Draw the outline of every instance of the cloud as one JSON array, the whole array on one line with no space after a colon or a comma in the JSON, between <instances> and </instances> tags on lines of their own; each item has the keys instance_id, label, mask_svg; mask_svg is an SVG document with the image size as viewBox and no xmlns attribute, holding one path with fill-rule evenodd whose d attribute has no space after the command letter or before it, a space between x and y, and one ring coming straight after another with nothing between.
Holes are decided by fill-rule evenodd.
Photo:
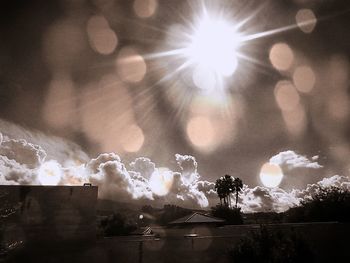
<instances>
[{"instance_id":1,"label":"cloud","mask_svg":"<svg viewBox=\"0 0 350 263\"><path fill-rule=\"evenodd\" d=\"M270 158L269 162L280 166L285 167L288 169L301 168L305 168L318 169L324 167L317 162L319 156L313 156L310 161L306 156L300 155L294 152L294 151L289 150L287 151L281 152L274 156Z\"/></svg>"},{"instance_id":2,"label":"cloud","mask_svg":"<svg viewBox=\"0 0 350 263\"><path fill-rule=\"evenodd\" d=\"M11 140L17 141L21 141L25 142L29 145L36 146L40 145L40 147L46 154L46 160L54 160L61 164L62 166L67 167L74 165L78 165L89 161L88 155L76 144L64 139L54 136L49 136L37 131L32 131L24 128L18 125L0 119L0 127L1 137L3 142Z\"/></svg>"},{"instance_id":3,"label":"cloud","mask_svg":"<svg viewBox=\"0 0 350 263\"><path fill-rule=\"evenodd\" d=\"M320 181L314 184L308 184L304 190L295 189L288 192L280 188L267 188L259 186L250 189L247 185L244 185L242 192L239 199L241 206L243 212L262 212L271 211L282 212L287 210L292 207L299 205L302 201L310 199L312 195L318 191L322 187L327 187L334 186L338 187L342 189L350 190L350 178L346 176L333 175L332 177L324 178Z\"/></svg>"},{"instance_id":4,"label":"cloud","mask_svg":"<svg viewBox=\"0 0 350 263\"><path fill-rule=\"evenodd\" d=\"M289 193L280 188L267 188L259 186L251 188L245 185L239 199L241 206L243 212L263 212L272 211L281 212L286 210L291 207L295 206L299 204L300 200L299 198L295 197L293 193Z\"/></svg>"},{"instance_id":5,"label":"cloud","mask_svg":"<svg viewBox=\"0 0 350 263\"><path fill-rule=\"evenodd\" d=\"M205 180L201 181L198 181L197 183L197 187L199 191L204 192L208 199L217 198L217 194L215 190L215 184L214 182L210 182Z\"/></svg>"},{"instance_id":6,"label":"cloud","mask_svg":"<svg viewBox=\"0 0 350 263\"><path fill-rule=\"evenodd\" d=\"M8 185L15 184L31 184L36 182L36 170L28 168L27 166L21 164L14 160L1 155L0 158L0 184L4 184Z\"/></svg>"},{"instance_id":7,"label":"cloud","mask_svg":"<svg viewBox=\"0 0 350 263\"><path fill-rule=\"evenodd\" d=\"M189 184L187 178L183 174L178 172L173 172L173 182L169 192L166 197L166 201L172 203L182 205L189 207L197 206L202 207L209 207L209 202L205 192L198 188L198 184L201 182L197 182Z\"/></svg>"},{"instance_id":8,"label":"cloud","mask_svg":"<svg viewBox=\"0 0 350 263\"><path fill-rule=\"evenodd\" d=\"M148 179L149 179L154 172L156 167L154 163L149 159L144 157L138 157L140 158L136 158L135 161L131 162L129 165L133 171L140 173L144 177Z\"/></svg>"},{"instance_id":9,"label":"cloud","mask_svg":"<svg viewBox=\"0 0 350 263\"><path fill-rule=\"evenodd\" d=\"M11 139L0 134L0 184L6 184L81 185L88 182L98 186L100 198L118 201L128 201L135 200L155 205L169 203L192 208L213 206L218 203L217 195L214 189L215 183L203 180L197 171L198 165L194 156L177 154L175 158L178 165L178 170L173 171L163 168L159 168L150 159L143 157L137 158L127 166L116 153L104 153L84 163L78 163L69 159L63 164L56 160L48 159L46 151L40 146L30 143L25 140ZM280 188L268 188L259 186L251 188L245 184L239 197L239 203L243 212L250 212L273 211L281 212L298 205L301 201L309 198L321 187L335 186L350 190L350 177L335 175L324 179L314 184L308 184L305 189L286 191ZM291 151L287 151L272 157L270 161L294 167L321 167L316 161L318 157L313 157L312 161ZM151 188L150 180L154 180L155 175L162 177L162 173L166 174L167 180L161 180L157 181L159 187L163 187L161 193Z\"/></svg>"},{"instance_id":10,"label":"cloud","mask_svg":"<svg viewBox=\"0 0 350 263\"><path fill-rule=\"evenodd\" d=\"M126 200L131 198L136 199L140 199L144 198L153 200L153 196L148 184L148 180L143 177L139 172L129 172L121 160L119 156L114 153L110 153L108 154L101 154L96 159L92 159L87 165L87 172L89 180L92 184L99 186L99 197L102 198L116 200Z\"/></svg>"},{"instance_id":11,"label":"cloud","mask_svg":"<svg viewBox=\"0 0 350 263\"><path fill-rule=\"evenodd\" d=\"M46 153L40 146L29 143L22 139L18 140L10 139L11 140L6 140L1 143L0 152L0 156L6 156L8 159L13 160L20 164L27 166L29 168L34 168L38 166L43 162L46 157Z\"/></svg>"},{"instance_id":12,"label":"cloud","mask_svg":"<svg viewBox=\"0 0 350 263\"><path fill-rule=\"evenodd\" d=\"M183 183L191 184L194 183L198 181L200 177L197 172L197 163L195 157L188 155L175 154L176 161L181 171Z\"/></svg>"},{"instance_id":13,"label":"cloud","mask_svg":"<svg viewBox=\"0 0 350 263\"><path fill-rule=\"evenodd\" d=\"M24 140L7 139L3 137L1 133L1 140L0 149L0 182L4 184L33 184L37 183L37 169L44 161L46 157L46 153L40 146L29 143Z\"/></svg>"},{"instance_id":14,"label":"cloud","mask_svg":"<svg viewBox=\"0 0 350 263\"><path fill-rule=\"evenodd\" d=\"M197 162L193 156L177 154L175 157L177 162L179 171L172 171L168 169L158 168L150 159L143 157L137 158L127 166L116 153L103 153L96 157L84 163L77 162L73 159L66 159L63 164L56 160L48 159L46 151L40 146L30 143L23 139L18 140L1 136L0 153L0 183L4 184L61 185L82 185L89 182L99 187L99 198L108 199L119 201L138 200L147 200L159 204L163 202L175 203L183 206L192 207L206 207L210 204L206 196L213 196L213 185L209 182L199 180L200 176L197 171ZM171 180L155 182L157 187L163 187L164 196L156 189L151 189L150 180L155 173L161 176L165 172L169 175Z\"/></svg>"},{"instance_id":15,"label":"cloud","mask_svg":"<svg viewBox=\"0 0 350 263\"><path fill-rule=\"evenodd\" d=\"M332 187L330 186L338 187L342 189L350 191L350 178L347 176L333 175L335 176L327 177L329 178L324 178L320 181L314 184L308 184L305 189L299 190L293 190L295 196L304 200L310 199L318 190L319 188L323 188Z\"/></svg>"}]
</instances>

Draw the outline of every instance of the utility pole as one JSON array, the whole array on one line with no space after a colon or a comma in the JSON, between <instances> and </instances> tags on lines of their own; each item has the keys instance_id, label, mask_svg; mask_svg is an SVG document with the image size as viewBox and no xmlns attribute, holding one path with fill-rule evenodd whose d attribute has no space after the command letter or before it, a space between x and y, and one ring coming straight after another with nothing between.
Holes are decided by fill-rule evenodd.
<instances>
[{"instance_id":1,"label":"utility pole","mask_svg":"<svg viewBox=\"0 0 350 263\"><path fill-rule=\"evenodd\" d=\"M142 263L143 261L143 243L142 239L139 243L139 263Z\"/></svg>"}]
</instances>

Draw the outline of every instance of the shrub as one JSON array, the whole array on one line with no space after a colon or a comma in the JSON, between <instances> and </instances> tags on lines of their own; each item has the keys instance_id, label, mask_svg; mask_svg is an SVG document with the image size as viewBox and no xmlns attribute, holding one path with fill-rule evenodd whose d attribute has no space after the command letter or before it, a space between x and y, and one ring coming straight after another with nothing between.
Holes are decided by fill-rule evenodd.
<instances>
[{"instance_id":1,"label":"shrub","mask_svg":"<svg viewBox=\"0 0 350 263\"><path fill-rule=\"evenodd\" d=\"M217 207L212 207L211 210L211 214L215 217L217 217L226 220L227 223L230 224L243 224L243 221L241 213L240 208L230 208L226 206L220 205L215 206Z\"/></svg>"},{"instance_id":2,"label":"shrub","mask_svg":"<svg viewBox=\"0 0 350 263\"><path fill-rule=\"evenodd\" d=\"M103 231L105 236L114 236L127 235L131 233L132 231L136 230L136 223L126 219L123 215L116 213L110 216L109 216L101 221L101 227Z\"/></svg>"},{"instance_id":3,"label":"shrub","mask_svg":"<svg viewBox=\"0 0 350 263\"><path fill-rule=\"evenodd\" d=\"M241 263L253 263L257 262L266 263L280 263L313 262L313 255L307 243L294 232L280 231L276 231L270 230L265 227L261 227L259 231L253 232L248 236L244 238L235 246L228 251L230 262Z\"/></svg>"},{"instance_id":4,"label":"shrub","mask_svg":"<svg viewBox=\"0 0 350 263\"><path fill-rule=\"evenodd\" d=\"M326 221L350 222L350 193L348 190L342 189L338 187L320 187L309 199L302 202L301 206L291 209L286 212L287 220L289 222Z\"/></svg>"}]
</instances>

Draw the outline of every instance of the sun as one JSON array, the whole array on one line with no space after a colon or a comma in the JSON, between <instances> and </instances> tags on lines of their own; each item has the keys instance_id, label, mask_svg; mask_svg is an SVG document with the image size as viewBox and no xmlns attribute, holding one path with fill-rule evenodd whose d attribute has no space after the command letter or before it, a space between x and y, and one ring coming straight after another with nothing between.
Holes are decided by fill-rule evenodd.
<instances>
[{"instance_id":1,"label":"sun","mask_svg":"<svg viewBox=\"0 0 350 263\"><path fill-rule=\"evenodd\" d=\"M235 71L238 63L237 56L237 51L241 44L241 37L234 25L222 18L217 18L208 14L204 14L195 26L190 35L188 45L184 50L184 54L190 64L195 67L203 69L203 71L209 71L216 74L219 77L227 77L232 75Z\"/></svg>"},{"instance_id":2,"label":"sun","mask_svg":"<svg viewBox=\"0 0 350 263\"><path fill-rule=\"evenodd\" d=\"M41 165L38 171L38 180L41 185L56 185L60 182L63 175L62 171L57 162L51 160L46 162Z\"/></svg>"},{"instance_id":3,"label":"sun","mask_svg":"<svg viewBox=\"0 0 350 263\"><path fill-rule=\"evenodd\" d=\"M215 4L212 9L204 5L197 9L190 20L185 19L183 23L171 25L167 32L164 43L161 47L162 51L151 54L145 57L148 59L166 58L169 69L162 80L168 80L180 75L192 75L192 84L187 84L198 89L197 91L208 93L225 93L224 91L229 88L228 84L238 68L240 60L245 58L241 53L241 48L244 44L246 35L241 29L247 20L241 21L236 20L233 14L222 9L220 4Z\"/></svg>"},{"instance_id":4,"label":"sun","mask_svg":"<svg viewBox=\"0 0 350 263\"><path fill-rule=\"evenodd\" d=\"M265 163L262 167L260 171L260 179L264 186L272 188L275 187L279 186L284 176L282 171L279 165L275 164L267 163Z\"/></svg>"},{"instance_id":5,"label":"sun","mask_svg":"<svg viewBox=\"0 0 350 263\"><path fill-rule=\"evenodd\" d=\"M159 196L163 196L167 195L170 190L171 187L173 182L173 175L171 171L169 169L165 168L157 168L153 173L149 181L149 186L154 194L158 195Z\"/></svg>"}]
</instances>

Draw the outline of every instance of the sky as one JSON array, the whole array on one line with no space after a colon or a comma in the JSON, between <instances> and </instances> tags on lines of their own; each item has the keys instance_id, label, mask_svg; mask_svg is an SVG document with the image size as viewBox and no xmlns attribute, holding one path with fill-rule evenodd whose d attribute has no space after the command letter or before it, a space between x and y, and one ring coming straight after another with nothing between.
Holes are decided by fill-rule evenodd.
<instances>
[{"instance_id":1,"label":"sky","mask_svg":"<svg viewBox=\"0 0 350 263\"><path fill-rule=\"evenodd\" d=\"M281 191L287 191L289 204L299 202L295 190L301 191L328 178L346 183L349 173L349 109L350 2L337 0L229 1L182 1L150 0L119 1L115 0L39 1L18 1L3 1L0 17L0 123L3 181L15 183L48 183L39 173L56 173L57 183L81 183L85 180L104 186L110 174L115 188L102 190L106 197L123 188L133 199L189 200L202 205L214 197L211 183L224 174L240 177L247 186L246 195L266 196L265 190L274 201ZM157 180L151 178L155 170L169 188L156 189ZM192 164L184 170L182 158ZM162 194L171 188L172 196ZM99 168L91 168L94 161ZM273 184L279 188L265 188ZM121 177L124 183L114 180ZM260 199L260 206L267 200Z\"/></svg>"}]
</instances>

